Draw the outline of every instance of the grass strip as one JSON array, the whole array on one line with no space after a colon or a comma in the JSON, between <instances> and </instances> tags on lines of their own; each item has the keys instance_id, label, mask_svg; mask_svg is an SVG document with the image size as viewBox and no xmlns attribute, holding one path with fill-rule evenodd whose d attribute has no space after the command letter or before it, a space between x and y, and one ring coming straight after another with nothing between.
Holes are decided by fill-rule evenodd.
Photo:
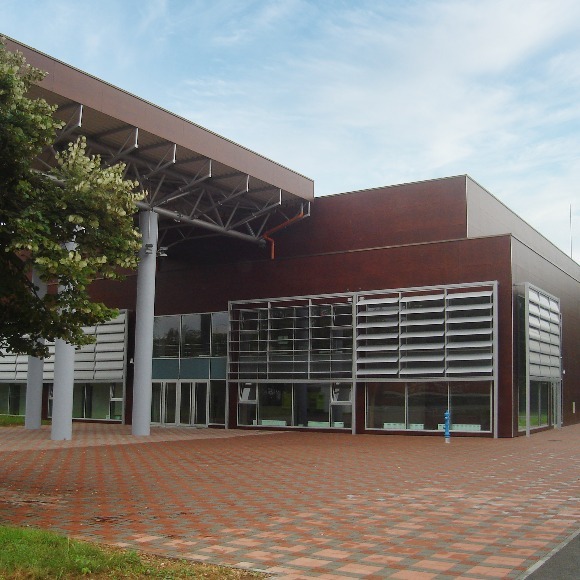
<instances>
[{"instance_id":1,"label":"grass strip","mask_svg":"<svg viewBox=\"0 0 580 580\"><path fill-rule=\"evenodd\" d=\"M0 426L11 426L24 425L24 416L6 415L0 415Z\"/></svg>"},{"instance_id":2,"label":"grass strip","mask_svg":"<svg viewBox=\"0 0 580 580\"><path fill-rule=\"evenodd\" d=\"M88 576L92 578L131 579L147 577L168 579L198 578L210 580L264 578L266 575L255 572L204 564L200 564L186 560L169 559L110 547L106 547L83 541L73 540L52 532L30 528L20 528L9 526L0 526L0 579L8 578L19 580L76 579Z\"/></svg>"}]
</instances>

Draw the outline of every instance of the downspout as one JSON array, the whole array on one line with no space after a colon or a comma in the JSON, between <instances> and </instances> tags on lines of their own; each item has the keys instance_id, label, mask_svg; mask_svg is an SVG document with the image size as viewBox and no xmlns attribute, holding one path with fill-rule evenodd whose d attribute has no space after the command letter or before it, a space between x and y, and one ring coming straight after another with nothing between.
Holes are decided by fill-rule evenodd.
<instances>
[{"instance_id":1,"label":"downspout","mask_svg":"<svg viewBox=\"0 0 580 580\"><path fill-rule=\"evenodd\" d=\"M261 238L267 241L270 245L270 256L273 261L275 258L275 241L270 236L273 234L306 217L309 217L309 213L305 214L303 205L301 205L301 208L298 214L282 223L269 230L262 234Z\"/></svg>"}]
</instances>

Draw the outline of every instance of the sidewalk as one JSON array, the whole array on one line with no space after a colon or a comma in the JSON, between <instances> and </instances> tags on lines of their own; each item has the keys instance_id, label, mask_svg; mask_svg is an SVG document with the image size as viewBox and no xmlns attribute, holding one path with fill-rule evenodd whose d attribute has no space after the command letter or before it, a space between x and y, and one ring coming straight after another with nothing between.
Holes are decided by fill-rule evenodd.
<instances>
[{"instance_id":1,"label":"sidewalk","mask_svg":"<svg viewBox=\"0 0 580 580\"><path fill-rule=\"evenodd\" d=\"M33 433L20 427L0 428L0 522L55 529L79 537L165 555L262 570L283 578L405 578L415 580L462 578L518 578L525 572L580 528L580 425L511 440L456 438L447 446L442 437L354 436L343 434L203 430L153 428L151 438L133 438L127 426L75 424L72 442L51 442L49 427Z\"/></svg>"}]
</instances>

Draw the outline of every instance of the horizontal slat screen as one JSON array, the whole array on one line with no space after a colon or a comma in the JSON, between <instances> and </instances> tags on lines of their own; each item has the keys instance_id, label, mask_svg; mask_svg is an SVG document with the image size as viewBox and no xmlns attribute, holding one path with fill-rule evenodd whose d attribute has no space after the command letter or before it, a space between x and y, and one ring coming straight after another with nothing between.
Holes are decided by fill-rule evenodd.
<instances>
[{"instance_id":1,"label":"horizontal slat screen","mask_svg":"<svg viewBox=\"0 0 580 580\"><path fill-rule=\"evenodd\" d=\"M400 291L397 295L385 293L382 297L360 295L356 305L356 375L360 378L424 377L428 378L447 377L478 377L493 378L494 315L493 287L487 286L460 289L454 288L439 289L431 293L426 291ZM389 334L383 332L386 325L393 329Z\"/></svg>"},{"instance_id":2,"label":"horizontal slat screen","mask_svg":"<svg viewBox=\"0 0 580 580\"><path fill-rule=\"evenodd\" d=\"M126 344L128 316L126 311L121 311L118 317L96 327L85 328L85 333L96 336L96 343L85 345L75 350L75 381L91 381L108 380L123 381L126 373ZM28 360L26 356L3 353L0 357L0 382L19 382L26 381ZM50 356L44 361L43 378L44 382L52 382L54 378L54 344L48 344Z\"/></svg>"},{"instance_id":3,"label":"horizontal slat screen","mask_svg":"<svg viewBox=\"0 0 580 580\"><path fill-rule=\"evenodd\" d=\"M528 318L527 323L529 374L534 379L561 379L561 329L559 300L536 288L528 287L526 298L527 302Z\"/></svg>"}]
</instances>

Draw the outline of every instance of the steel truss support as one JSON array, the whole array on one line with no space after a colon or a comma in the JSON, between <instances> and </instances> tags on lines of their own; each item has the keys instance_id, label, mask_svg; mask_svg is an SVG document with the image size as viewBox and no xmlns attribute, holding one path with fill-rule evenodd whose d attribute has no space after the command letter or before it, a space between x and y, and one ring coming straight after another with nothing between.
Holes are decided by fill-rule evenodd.
<instances>
[{"instance_id":1,"label":"steel truss support","mask_svg":"<svg viewBox=\"0 0 580 580\"><path fill-rule=\"evenodd\" d=\"M83 104L79 104L74 106L74 111L65 125L57 134L56 138L53 145L55 145L69 138L69 136L77 130L82 126L83 108Z\"/></svg>"},{"instance_id":2,"label":"steel truss support","mask_svg":"<svg viewBox=\"0 0 580 580\"><path fill-rule=\"evenodd\" d=\"M147 204L143 202L137 202L137 207L142 210L150 210L150 211L163 216L168 217L180 222L206 229L215 233L228 236L247 241L260 244L264 241L250 235L234 230L228 230L220 226L197 219L193 219L174 211L168 210L158 207L151 207Z\"/></svg>"},{"instance_id":3,"label":"steel truss support","mask_svg":"<svg viewBox=\"0 0 580 580\"><path fill-rule=\"evenodd\" d=\"M130 129L129 134L127 138L123 144L114 156L106 161L106 165L109 166L113 165L125 158L139 147L138 142L138 135L139 131L136 127Z\"/></svg>"}]
</instances>

